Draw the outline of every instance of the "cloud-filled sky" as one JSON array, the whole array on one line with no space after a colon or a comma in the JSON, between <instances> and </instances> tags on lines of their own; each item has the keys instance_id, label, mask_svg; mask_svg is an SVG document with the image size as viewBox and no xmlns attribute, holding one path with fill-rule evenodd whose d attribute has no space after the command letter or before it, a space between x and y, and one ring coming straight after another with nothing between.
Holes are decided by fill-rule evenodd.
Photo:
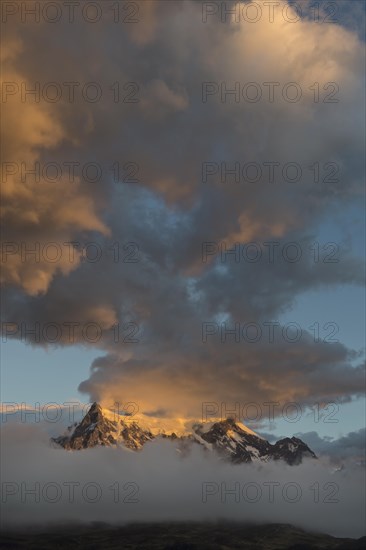
<instances>
[{"instance_id":1,"label":"cloud-filled sky","mask_svg":"<svg viewBox=\"0 0 366 550\"><path fill-rule=\"evenodd\" d=\"M329 15L320 9L320 21L312 20L312 2L301 2L302 18L283 0L279 0L272 22L265 10L254 24L242 19L248 3L225 3L239 14L222 21L220 12L211 14L201 2L135 2L138 12L136 23L114 22L115 12L103 9L99 22L90 23L78 11L72 24L63 13L58 23L21 21L20 15L9 15L3 30L7 47L3 48L3 202L3 322L14 352L3 372L11 387L3 390L2 401L18 401L16 380L33 372L44 401L54 400L52 384L43 382L37 346L47 347L50 372L55 372L53 363L67 362L60 384L66 400L75 395L109 404L115 401L136 401L142 410L165 417L200 416L203 402L234 403L297 402L304 408L331 402L347 403L363 395L364 372L363 309L364 260L362 256L364 156L364 44L359 36L364 4L355 0L346 13L344 2L339 2L338 23L321 23ZM99 165L99 181L90 182L96 172L82 170L89 162ZM39 102L24 92L40 85ZM222 334L223 323L229 329L237 327L238 337ZM46 326L58 333L55 343L42 331ZM88 324L98 328L97 338L85 333ZM40 399L36 389L29 391L28 403ZM39 178L21 171L39 166ZM275 169L274 181L269 181L269 164ZM90 100L96 90L102 92L98 101ZM263 173L255 182L254 165ZM237 170L236 174L225 173L225 167ZM55 166L62 169L54 182ZM236 256L223 253L235 247ZM250 255L259 251L261 255L257 261ZM70 338L70 325L74 323L74 337ZM261 331L257 339L250 328ZM29 333L40 329L40 338ZM262 94L254 103L253 92ZM76 178L69 177L72 164ZM271 339L269 323L275 330Z\"/></svg>"}]
</instances>

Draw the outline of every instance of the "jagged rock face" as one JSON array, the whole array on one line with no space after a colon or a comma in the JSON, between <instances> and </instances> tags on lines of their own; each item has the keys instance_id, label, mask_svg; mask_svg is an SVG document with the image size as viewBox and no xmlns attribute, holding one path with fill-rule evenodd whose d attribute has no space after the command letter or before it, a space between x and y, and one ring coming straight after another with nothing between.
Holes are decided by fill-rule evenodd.
<instances>
[{"instance_id":1,"label":"jagged rock face","mask_svg":"<svg viewBox=\"0 0 366 550\"><path fill-rule=\"evenodd\" d=\"M266 441L255 435L247 432L241 428L239 423L237 423L232 419L228 419L214 424L207 432L204 424L199 425L194 429L195 433L206 442L224 458L229 460L235 463L250 462L254 459L260 458L263 460L267 460L269 456L269 450L270 444Z\"/></svg>"},{"instance_id":2,"label":"jagged rock face","mask_svg":"<svg viewBox=\"0 0 366 550\"><path fill-rule=\"evenodd\" d=\"M240 423L235 422L232 418L227 420L215 423L208 431L203 423L195 428L195 434L205 441L225 459L229 459L232 463L237 463L250 462L258 460L266 462L272 460L283 460L292 466L301 463L303 457L309 457L316 458L316 456L303 441L297 438L287 438L280 440L273 445L248 430Z\"/></svg>"},{"instance_id":3,"label":"jagged rock face","mask_svg":"<svg viewBox=\"0 0 366 550\"><path fill-rule=\"evenodd\" d=\"M110 420L105 417L101 408L97 403L93 404L81 422L69 428L69 434L53 439L54 442L69 450L79 450L100 445L105 446L115 445L120 442L130 449L137 450L147 441L154 437L151 433L140 428L135 422L115 421Z\"/></svg>"},{"instance_id":4,"label":"jagged rock face","mask_svg":"<svg viewBox=\"0 0 366 550\"><path fill-rule=\"evenodd\" d=\"M69 428L69 434L54 439L52 440L67 449L78 450L93 447L99 445L106 446L116 444L117 428L117 423L109 420L104 417L101 407L96 403L93 404L81 422Z\"/></svg>"},{"instance_id":5,"label":"jagged rock face","mask_svg":"<svg viewBox=\"0 0 366 550\"><path fill-rule=\"evenodd\" d=\"M295 437L290 438L285 438L276 442L274 445L271 445L274 460L285 460L288 464L293 465L297 465L301 463L303 458L307 457L310 458L317 458L314 452L301 440Z\"/></svg>"},{"instance_id":6,"label":"jagged rock face","mask_svg":"<svg viewBox=\"0 0 366 550\"><path fill-rule=\"evenodd\" d=\"M127 424L121 420L119 424L122 428L120 432L120 436L119 440L127 447L131 449L136 450L140 449L146 442L154 438L153 434L149 431L144 430L139 427L137 423L133 422Z\"/></svg>"},{"instance_id":7,"label":"jagged rock face","mask_svg":"<svg viewBox=\"0 0 366 550\"><path fill-rule=\"evenodd\" d=\"M127 419L110 420L106 417L98 404L94 403L81 422L69 428L69 434L51 440L68 450L78 450L98 446L110 446L120 444L134 451L140 450L145 443L159 437L172 440L176 443L180 452L185 456L193 444L200 444L207 450L216 452L222 459L231 461L236 464L247 463L259 460L263 462L282 460L291 465L298 465L304 457L316 458L316 456L303 441L295 437L282 439L273 445L256 434L239 422L229 419L211 424L197 424L192 427L192 433L186 436L177 437L176 433L168 434L154 435L150 430L141 428L138 423Z\"/></svg>"}]
</instances>

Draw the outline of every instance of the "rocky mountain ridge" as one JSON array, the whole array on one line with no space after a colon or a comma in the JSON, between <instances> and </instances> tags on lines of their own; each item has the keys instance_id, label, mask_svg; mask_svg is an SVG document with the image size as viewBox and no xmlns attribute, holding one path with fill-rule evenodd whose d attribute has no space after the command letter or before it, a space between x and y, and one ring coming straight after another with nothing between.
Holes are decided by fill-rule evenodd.
<instances>
[{"instance_id":1,"label":"rocky mountain ridge","mask_svg":"<svg viewBox=\"0 0 366 550\"><path fill-rule=\"evenodd\" d=\"M52 439L53 442L67 450L79 450L99 446L108 446L121 445L133 451L138 451L148 442L160 437L174 441L180 450L186 449L195 444L203 446L206 451L214 452L222 459L237 464L258 461L266 462L281 460L290 465L300 464L304 458L317 458L312 450L301 440L295 437L281 439L274 444L270 443L241 423L229 418L218 422L194 424L189 434L182 436L178 436L173 432L168 434L164 433L155 434L148 428L140 426L138 422L131 417L126 416L111 420L98 403L93 403L81 422L70 427L65 435Z\"/></svg>"}]
</instances>

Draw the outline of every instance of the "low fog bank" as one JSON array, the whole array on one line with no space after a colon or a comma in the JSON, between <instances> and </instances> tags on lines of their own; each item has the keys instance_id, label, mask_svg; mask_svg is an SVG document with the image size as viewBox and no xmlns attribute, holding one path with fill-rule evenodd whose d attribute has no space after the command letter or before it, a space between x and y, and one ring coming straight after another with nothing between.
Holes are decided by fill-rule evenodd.
<instances>
[{"instance_id":1,"label":"low fog bank","mask_svg":"<svg viewBox=\"0 0 366 550\"><path fill-rule=\"evenodd\" d=\"M364 535L365 504L363 495L366 470L353 462L346 463L342 470L336 470L329 460L310 460L297 467L277 463L244 465L232 465L221 461L197 446L185 457L178 452L174 443L165 440L148 443L141 452L136 453L122 448L97 448L71 452L50 446L48 434L38 425L22 425L10 424L2 427L2 524L4 528L29 525L104 522L114 525L137 521L212 521L223 519L246 522L289 523L314 531L319 531L342 537L359 537Z\"/></svg>"}]
</instances>

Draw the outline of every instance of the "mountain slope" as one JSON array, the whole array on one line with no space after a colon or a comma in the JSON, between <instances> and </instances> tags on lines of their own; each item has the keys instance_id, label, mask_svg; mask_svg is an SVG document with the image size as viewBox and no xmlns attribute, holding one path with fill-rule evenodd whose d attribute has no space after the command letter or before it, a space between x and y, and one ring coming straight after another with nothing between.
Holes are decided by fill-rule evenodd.
<instances>
[{"instance_id":1,"label":"mountain slope","mask_svg":"<svg viewBox=\"0 0 366 550\"><path fill-rule=\"evenodd\" d=\"M66 525L61 528L45 529L40 532L22 529L15 531L3 531L0 548L13 549L56 549L79 550L86 547L98 550L125 548L132 550L201 550L205 549L216 550L317 550L364 550L366 542L366 536L359 539L337 538L326 534L309 532L287 524L275 524L253 525L236 522L213 522L207 523L189 522L138 523L114 527L101 523L86 526Z\"/></svg>"},{"instance_id":2,"label":"mountain slope","mask_svg":"<svg viewBox=\"0 0 366 550\"><path fill-rule=\"evenodd\" d=\"M295 465L301 463L303 457L316 458L316 456L304 442L295 437L280 440L273 445L250 430L240 422L236 422L232 419L228 418L226 420L209 425L202 424L194 426L194 435L205 442L210 445L210 448L218 452L222 457L235 463L250 462L258 460L266 462L270 460L285 460L288 464Z\"/></svg>"},{"instance_id":3,"label":"mountain slope","mask_svg":"<svg viewBox=\"0 0 366 550\"><path fill-rule=\"evenodd\" d=\"M80 423L69 428L67 434L53 439L53 441L68 450L79 450L100 445L105 446L115 445L119 443L133 450L138 450L148 441L154 438L151 432L143 429L135 422L129 421L129 417L125 417L127 420L111 420L107 417L98 403L93 403L88 412Z\"/></svg>"}]
</instances>

